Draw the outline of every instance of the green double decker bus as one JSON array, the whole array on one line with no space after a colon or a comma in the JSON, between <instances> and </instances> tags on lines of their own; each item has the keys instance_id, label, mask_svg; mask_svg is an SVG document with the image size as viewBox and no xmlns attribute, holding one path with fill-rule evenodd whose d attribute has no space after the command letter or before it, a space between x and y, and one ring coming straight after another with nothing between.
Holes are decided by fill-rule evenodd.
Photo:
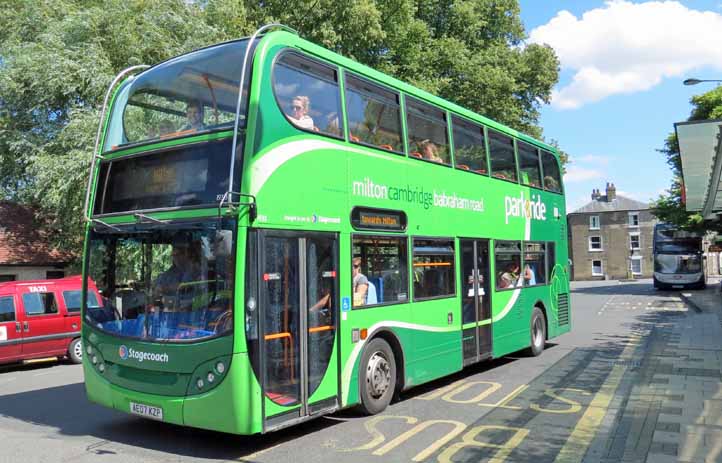
<instances>
[{"instance_id":1,"label":"green double decker bus","mask_svg":"<svg viewBox=\"0 0 722 463\"><path fill-rule=\"evenodd\" d=\"M252 37L207 47L152 66L130 68L119 75L108 89L91 170L86 203L87 225L83 266L84 286L97 285L104 303L83 307L83 364L89 400L118 410L176 424L240 434L264 433L355 405L370 415L382 411L398 392L463 369L468 365L528 348L534 356L541 353L547 340L570 330L566 216L558 156L555 148L307 41L286 27L274 25L261 28Z\"/></svg>"}]
</instances>

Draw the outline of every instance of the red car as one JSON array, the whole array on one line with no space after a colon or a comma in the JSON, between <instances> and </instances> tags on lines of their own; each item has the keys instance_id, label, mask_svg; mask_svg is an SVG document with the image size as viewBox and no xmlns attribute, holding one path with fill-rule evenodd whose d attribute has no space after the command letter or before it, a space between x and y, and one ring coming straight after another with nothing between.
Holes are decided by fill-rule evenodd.
<instances>
[{"instance_id":1,"label":"red car","mask_svg":"<svg viewBox=\"0 0 722 463\"><path fill-rule=\"evenodd\" d=\"M0 284L0 364L56 356L65 356L75 363L82 362L82 348L80 340L81 318L80 313L82 280L79 275L60 279L10 282ZM102 299L95 286L91 284L88 289L88 307L100 307Z\"/></svg>"}]
</instances>

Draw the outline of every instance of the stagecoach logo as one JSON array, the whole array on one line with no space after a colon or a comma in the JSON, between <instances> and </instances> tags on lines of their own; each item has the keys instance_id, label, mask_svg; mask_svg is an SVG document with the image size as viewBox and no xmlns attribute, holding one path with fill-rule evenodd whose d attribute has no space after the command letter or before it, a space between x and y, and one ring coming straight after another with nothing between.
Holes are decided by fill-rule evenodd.
<instances>
[{"instance_id":1,"label":"stagecoach logo","mask_svg":"<svg viewBox=\"0 0 722 463\"><path fill-rule=\"evenodd\" d=\"M153 353L149 352L137 351L131 348L126 347L124 344L119 347L118 353L121 360L126 360L130 358L139 361L137 362L150 361L163 363L167 363L169 361L169 357L167 353Z\"/></svg>"}]
</instances>

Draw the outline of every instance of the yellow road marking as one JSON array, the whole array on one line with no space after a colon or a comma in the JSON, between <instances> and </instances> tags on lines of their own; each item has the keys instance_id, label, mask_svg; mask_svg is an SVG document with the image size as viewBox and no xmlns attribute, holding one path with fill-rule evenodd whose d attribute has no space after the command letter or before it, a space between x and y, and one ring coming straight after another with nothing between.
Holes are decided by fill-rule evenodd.
<instances>
[{"instance_id":1,"label":"yellow road marking","mask_svg":"<svg viewBox=\"0 0 722 463\"><path fill-rule=\"evenodd\" d=\"M627 368L625 363L614 365L607 378L593 398L586 411L576 425L572 433L558 454L555 463L578 462L586 453L607 411L616 390ZM630 355L638 344L640 336L636 335L627 344L619 358L622 359Z\"/></svg>"}]
</instances>

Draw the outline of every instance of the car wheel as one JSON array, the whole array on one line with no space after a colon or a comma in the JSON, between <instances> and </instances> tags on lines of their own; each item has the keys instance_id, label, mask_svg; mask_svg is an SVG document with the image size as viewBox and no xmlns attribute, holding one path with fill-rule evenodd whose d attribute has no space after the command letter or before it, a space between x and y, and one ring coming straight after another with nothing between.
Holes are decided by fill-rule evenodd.
<instances>
[{"instance_id":1,"label":"car wheel","mask_svg":"<svg viewBox=\"0 0 722 463\"><path fill-rule=\"evenodd\" d=\"M546 321L543 312L537 307L535 307L532 313L530 331L531 342L530 353L534 356L539 356L544 350L546 339Z\"/></svg>"},{"instance_id":2,"label":"car wheel","mask_svg":"<svg viewBox=\"0 0 722 463\"><path fill-rule=\"evenodd\" d=\"M82 359L83 353L81 339L76 337L70 344L68 350L68 357L72 363L77 364L82 363Z\"/></svg>"},{"instance_id":3,"label":"car wheel","mask_svg":"<svg viewBox=\"0 0 722 463\"><path fill-rule=\"evenodd\" d=\"M365 414L372 415L379 413L387 407L393 397L396 387L396 368L394 355L388 343L382 339L376 338L369 342L365 347L361 358L359 380L360 378L361 409Z\"/></svg>"}]
</instances>

